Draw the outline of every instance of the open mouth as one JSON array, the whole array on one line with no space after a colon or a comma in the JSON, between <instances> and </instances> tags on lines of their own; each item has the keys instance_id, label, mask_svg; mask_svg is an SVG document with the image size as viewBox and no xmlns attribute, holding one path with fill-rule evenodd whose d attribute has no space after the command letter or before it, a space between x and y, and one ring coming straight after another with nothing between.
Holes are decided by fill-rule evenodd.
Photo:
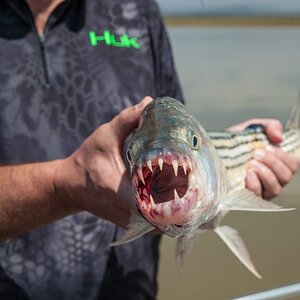
<instances>
[{"instance_id":1,"label":"open mouth","mask_svg":"<svg viewBox=\"0 0 300 300\"><path fill-rule=\"evenodd\" d=\"M189 213L195 205L199 195L199 191L196 185L196 180L194 173L195 166L193 162L189 157L168 152L166 153L160 153L150 159L143 160L140 164L135 166L132 171L132 183L134 187L137 205L141 213L150 221L162 224L171 224L182 225L188 221Z\"/></svg>"}]
</instances>

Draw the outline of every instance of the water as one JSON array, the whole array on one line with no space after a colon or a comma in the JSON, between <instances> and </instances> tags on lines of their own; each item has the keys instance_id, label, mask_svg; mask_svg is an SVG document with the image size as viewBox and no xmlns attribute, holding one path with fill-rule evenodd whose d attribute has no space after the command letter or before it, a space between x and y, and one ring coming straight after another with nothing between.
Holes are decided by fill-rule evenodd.
<instances>
[{"instance_id":1,"label":"water","mask_svg":"<svg viewBox=\"0 0 300 300\"><path fill-rule=\"evenodd\" d=\"M295 103L300 85L300 28L256 28L190 27L176 28L169 28L178 72L181 80L187 105L206 128L213 129L224 128L250 118L257 117L277 118L284 122L288 118L292 105ZM159 277L159 300L173 299L206 300L230 299L247 294L300 281L300 176L299 172L277 200L275 201L285 206L299 208L295 211L282 213L230 213L223 222L239 230L263 279L258 280L246 270L230 252L217 236L213 234L197 235L194 252L187 263L182 274L177 273L175 263L175 239L164 237L161 249L161 259Z\"/></svg>"}]
</instances>

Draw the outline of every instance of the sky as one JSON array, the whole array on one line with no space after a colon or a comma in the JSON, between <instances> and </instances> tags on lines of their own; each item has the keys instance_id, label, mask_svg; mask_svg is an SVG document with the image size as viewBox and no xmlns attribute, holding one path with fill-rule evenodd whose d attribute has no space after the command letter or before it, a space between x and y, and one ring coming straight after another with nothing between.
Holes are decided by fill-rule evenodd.
<instances>
[{"instance_id":1,"label":"sky","mask_svg":"<svg viewBox=\"0 0 300 300\"><path fill-rule=\"evenodd\" d=\"M269 14L273 15L300 14L300 0L157 0L162 11L166 15L212 14Z\"/></svg>"}]
</instances>

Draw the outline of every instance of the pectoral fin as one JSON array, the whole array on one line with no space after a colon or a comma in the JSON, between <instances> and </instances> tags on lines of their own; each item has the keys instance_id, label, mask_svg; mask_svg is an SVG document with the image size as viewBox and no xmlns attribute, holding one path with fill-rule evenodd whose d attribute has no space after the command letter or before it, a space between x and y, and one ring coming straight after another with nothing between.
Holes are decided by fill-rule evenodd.
<instances>
[{"instance_id":1,"label":"pectoral fin","mask_svg":"<svg viewBox=\"0 0 300 300\"><path fill-rule=\"evenodd\" d=\"M256 195L252 192L246 189L240 189L229 193L224 200L222 204L222 210L226 210L249 211L257 211L266 212L287 211L293 210L296 208L285 208L278 205L272 202L264 200Z\"/></svg>"},{"instance_id":2,"label":"pectoral fin","mask_svg":"<svg viewBox=\"0 0 300 300\"><path fill-rule=\"evenodd\" d=\"M155 229L155 227L148 222L136 212L132 211L130 219L130 224L129 222L128 229L125 233L120 240L114 242L109 245L111 246L117 246L121 245L126 244L138 238L151 231Z\"/></svg>"},{"instance_id":3,"label":"pectoral fin","mask_svg":"<svg viewBox=\"0 0 300 300\"><path fill-rule=\"evenodd\" d=\"M230 249L237 257L248 270L253 273L256 277L260 279L262 278L258 272L257 271L251 259L249 254L243 241L239 235L238 231L228 226L220 226L222 227L218 227L214 230Z\"/></svg>"}]
</instances>

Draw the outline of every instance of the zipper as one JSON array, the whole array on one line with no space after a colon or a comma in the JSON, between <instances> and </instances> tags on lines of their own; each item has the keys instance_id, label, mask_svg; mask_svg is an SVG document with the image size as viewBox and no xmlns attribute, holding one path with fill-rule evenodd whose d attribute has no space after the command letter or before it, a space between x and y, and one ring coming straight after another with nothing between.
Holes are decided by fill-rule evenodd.
<instances>
[{"instance_id":1,"label":"zipper","mask_svg":"<svg viewBox=\"0 0 300 300\"><path fill-rule=\"evenodd\" d=\"M37 30L35 23L35 21L30 8L27 2L28 1L23 0L24 7L25 9L25 13L29 19L35 31L36 36L37 38L37 42L40 49L40 54L42 62L42 65L44 73L44 83L46 87L50 86L51 73L51 69L48 58L47 54L46 41L46 37L49 30L50 24L58 8L64 3L69 3L72 1L63 0L54 10L50 15L45 25L44 32L40 34ZM20 9L14 5L11 6L19 13L19 15L25 20L23 21L28 22L28 18L24 18L24 10L20 12Z\"/></svg>"},{"instance_id":2,"label":"zipper","mask_svg":"<svg viewBox=\"0 0 300 300\"><path fill-rule=\"evenodd\" d=\"M33 24L37 35L38 37L40 48L42 60L43 67L44 71L44 75L46 87L50 87L51 70L50 67L46 49L45 45L46 37L48 33L50 25L51 24L54 17L55 13L63 3L67 1L68 0L63 0L54 10L50 15L45 25L44 32L39 34L35 25L34 18L32 17Z\"/></svg>"},{"instance_id":3,"label":"zipper","mask_svg":"<svg viewBox=\"0 0 300 300\"><path fill-rule=\"evenodd\" d=\"M45 25L44 32L40 34L37 29L35 23L35 21L30 8L26 1L25 0L25 4L27 7L27 13L31 21L31 23L35 31L35 32L40 50L40 52L42 63L44 74L44 82L46 87L50 87L50 68L47 57L46 49L45 45L46 35L48 31L49 23L50 19L52 19L53 15L53 11L50 15Z\"/></svg>"},{"instance_id":4,"label":"zipper","mask_svg":"<svg viewBox=\"0 0 300 300\"><path fill-rule=\"evenodd\" d=\"M44 73L45 82L47 87L51 86L50 85L49 67L48 61L47 58L45 47L45 35L44 33L38 34L37 32L40 48L41 52L41 56Z\"/></svg>"},{"instance_id":5,"label":"zipper","mask_svg":"<svg viewBox=\"0 0 300 300\"><path fill-rule=\"evenodd\" d=\"M57 9L59 7L56 7L53 12L49 16L44 28L44 30L42 33L38 33L36 26L34 25L39 42L40 46L42 61L44 71L44 75L46 87L50 87L50 76L51 72L47 56L46 48L45 46L46 36L49 30L49 27L53 17L54 17L54 13ZM59 6L61 5L60 3Z\"/></svg>"}]
</instances>

